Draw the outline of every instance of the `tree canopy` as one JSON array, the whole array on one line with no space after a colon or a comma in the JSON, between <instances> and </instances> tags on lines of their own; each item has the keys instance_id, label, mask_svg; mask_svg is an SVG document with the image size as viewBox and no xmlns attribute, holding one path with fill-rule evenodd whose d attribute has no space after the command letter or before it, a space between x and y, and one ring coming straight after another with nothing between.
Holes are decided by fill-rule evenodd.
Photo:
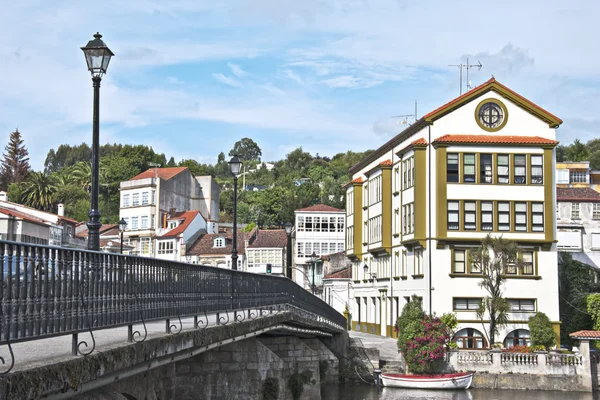
<instances>
[{"instance_id":1,"label":"tree canopy","mask_svg":"<svg viewBox=\"0 0 600 400\"><path fill-rule=\"evenodd\" d=\"M11 184L23 182L29 173L30 169L28 152L20 133L17 128L10 136L9 142L6 146L2 162L0 166L0 189L6 191Z\"/></svg>"},{"instance_id":2,"label":"tree canopy","mask_svg":"<svg viewBox=\"0 0 600 400\"><path fill-rule=\"evenodd\" d=\"M262 154L260 147L252 139L248 138L242 138L241 140L236 142L233 147L229 153L229 156L237 155L242 161L259 161Z\"/></svg>"}]
</instances>

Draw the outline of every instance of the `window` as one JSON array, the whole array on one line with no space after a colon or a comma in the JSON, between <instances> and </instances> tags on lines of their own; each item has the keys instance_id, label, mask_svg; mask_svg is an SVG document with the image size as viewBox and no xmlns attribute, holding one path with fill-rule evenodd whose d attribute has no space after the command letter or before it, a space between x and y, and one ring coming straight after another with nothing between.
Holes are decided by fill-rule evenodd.
<instances>
[{"instance_id":1,"label":"window","mask_svg":"<svg viewBox=\"0 0 600 400\"><path fill-rule=\"evenodd\" d=\"M148 220L149 220L148 216L141 216L141 229L148 229Z\"/></svg>"},{"instance_id":2,"label":"window","mask_svg":"<svg viewBox=\"0 0 600 400\"><path fill-rule=\"evenodd\" d=\"M493 230L493 202L481 202L481 230L485 231L489 231Z\"/></svg>"},{"instance_id":3,"label":"window","mask_svg":"<svg viewBox=\"0 0 600 400\"><path fill-rule=\"evenodd\" d=\"M516 311L535 312L535 299L508 299L508 302L512 311Z\"/></svg>"},{"instance_id":4,"label":"window","mask_svg":"<svg viewBox=\"0 0 600 400\"><path fill-rule=\"evenodd\" d=\"M403 230L404 234L408 234L413 232L414 230L414 203L410 203L412 204L404 205L403 208Z\"/></svg>"},{"instance_id":5,"label":"window","mask_svg":"<svg viewBox=\"0 0 600 400\"><path fill-rule=\"evenodd\" d=\"M345 249L345 244L340 242L340 243L337 244L337 252L343 252Z\"/></svg>"},{"instance_id":6,"label":"window","mask_svg":"<svg viewBox=\"0 0 600 400\"><path fill-rule=\"evenodd\" d=\"M412 187L414 184L414 157L409 158L403 162L404 178L404 189Z\"/></svg>"},{"instance_id":7,"label":"window","mask_svg":"<svg viewBox=\"0 0 600 400\"><path fill-rule=\"evenodd\" d=\"M540 155L531 155L531 184L543 184L543 157Z\"/></svg>"},{"instance_id":8,"label":"window","mask_svg":"<svg viewBox=\"0 0 600 400\"><path fill-rule=\"evenodd\" d=\"M510 231L510 202L498 202L498 231Z\"/></svg>"},{"instance_id":9,"label":"window","mask_svg":"<svg viewBox=\"0 0 600 400\"><path fill-rule=\"evenodd\" d=\"M448 211L447 230L459 230L459 201L448 201L447 205Z\"/></svg>"},{"instance_id":10,"label":"window","mask_svg":"<svg viewBox=\"0 0 600 400\"><path fill-rule=\"evenodd\" d=\"M454 253L453 266L453 271L451 272L458 274L465 274L466 272L467 258L467 251L465 250L460 250L456 249L452 252Z\"/></svg>"},{"instance_id":11,"label":"window","mask_svg":"<svg viewBox=\"0 0 600 400\"><path fill-rule=\"evenodd\" d=\"M370 202L367 204L371 205L380 202L382 197L382 176L380 175L370 180L368 185L369 191L369 196Z\"/></svg>"},{"instance_id":12,"label":"window","mask_svg":"<svg viewBox=\"0 0 600 400\"><path fill-rule=\"evenodd\" d=\"M498 183L503 184L509 184L509 155L497 155L497 169Z\"/></svg>"},{"instance_id":13,"label":"window","mask_svg":"<svg viewBox=\"0 0 600 400\"><path fill-rule=\"evenodd\" d=\"M300 242L298 242L297 245L297 257L303 257L305 256L304 249L304 243Z\"/></svg>"},{"instance_id":14,"label":"window","mask_svg":"<svg viewBox=\"0 0 600 400\"><path fill-rule=\"evenodd\" d=\"M458 154L454 153L448 153L447 156L447 182L459 182L459 161Z\"/></svg>"},{"instance_id":15,"label":"window","mask_svg":"<svg viewBox=\"0 0 600 400\"><path fill-rule=\"evenodd\" d=\"M571 214L571 219L580 219L580 204L578 203L572 203Z\"/></svg>"},{"instance_id":16,"label":"window","mask_svg":"<svg viewBox=\"0 0 600 400\"><path fill-rule=\"evenodd\" d=\"M302 216L298 216L297 223L297 229L300 233L301 232L305 231L305 222L304 224L305 218Z\"/></svg>"},{"instance_id":17,"label":"window","mask_svg":"<svg viewBox=\"0 0 600 400\"><path fill-rule=\"evenodd\" d=\"M475 183L475 154L463 154L463 179L465 183Z\"/></svg>"},{"instance_id":18,"label":"window","mask_svg":"<svg viewBox=\"0 0 600 400\"><path fill-rule=\"evenodd\" d=\"M572 170L574 171L570 171L570 182L573 183L588 183L587 175L587 171L582 171Z\"/></svg>"},{"instance_id":19,"label":"window","mask_svg":"<svg viewBox=\"0 0 600 400\"><path fill-rule=\"evenodd\" d=\"M416 249L414 252L414 275L418 276L419 275L423 275L422 266L423 253L423 249Z\"/></svg>"},{"instance_id":20,"label":"window","mask_svg":"<svg viewBox=\"0 0 600 400\"><path fill-rule=\"evenodd\" d=\"M479 309L481 305L481 298L453 298L453 311L464 311L471 310L475 311Z\"/></svg>"},{"instance_id":21,"label":"window","mask_svg":"<svg viewBox=\"0 0 600 400\"><path fill-rule=\"evenodd\" d=\"M146 205L149 204L149 193L147 192L142 192L142 205Z\"/></svg>"},{"instance_id":22,"label":"window","mask_svg":"<svg viewBox=\"0 0 600 400\"><path fill-rule=\"evenodd\" d=\"M129 217L125 217L123 218L126 224L126 228L124 229L128 230L131 229L130 225L130 221Z\"/></svg>"},{"instance_id":23,"label":"window","mask_svg":"<svg viewBox=\"0 0 600 400\"><path fill-rule=\"evenodd\" d=\"M600 233L591 233L591 248L594 249L600 249Z\"/></svg>"},{"instance_id":24,"label":"window","mask_svg":"<svg viewBox=\"0 0 600 400\"><path fill-rule=\"evenodd\" d=\"M152 193L152 204L155 204L156 202L156 191L153 190Z\"/></svg>"},{"instance_id":25,"label":"window","mask_svg":"<svg viewBox=\"0 0 600 400\"><path fill-rule=\"evenodd\" d=\"M489 184L493 183L492 157L492 154L480 154L480 183L484 183Z\"/></svg>"},{"instance_id":26,"label":"window","mask_svg":"<svg viewBox=\"0 0 600 400\"><path fill-rule=\"evenodd\" d=\"M337 232L344 232L345 220L345 218L343 217L338 217L337 220ZM332 217L332 220L335 220L335 217Z\"/></svg>"},{"instance_id":27,"label":"window","mask_svg":"<svg viewBox=\"0 0 600 400\"><path fill-rule=\"evenodd\" d=\"M367 207L369 204L369 185L367 182L364 187L363 203L363 207Z\"/></svg>"},{"instance_id":28,"label":"window","mask_svg":"<svg viewBox=\"0 0 600 400\"><path fill-rule=\"evenodd\" d=\"M168 241L164 242L159 242L158 245L158 254L173 254L174 252L174 242L172 241Z\"/></svg>"},{"instance_id":29,"label":"window","mask_svg":"<svg viewBox=\"0 0 600 400\"><path fill-rule=\"evenodd\" d=\"M530 331L525 329L517 329L508 334L504 340L504 344L505 348L509 348L515 346L530 346Z\"/></svg>"},{"instance_id":30,"label":"window","mask_svg":"<svg viewBox=\"0 0 600 400\"><path fill-rule=\"evenodd\" d=\"M395 192L399 192L401 188L400 175L400 166L396 166L398 167L394 168L394 184Z\"/></svg>"},{"instance_id":31,"label":"window","mask_svg":"<svg viewBox=\"0 0 600 400\"><path fill-rule=\"evenodd\" d=\"M532 205L532 231L539 232L544 232L544 209L543 203L534 202Z\"/></svg>"},{"instance_id":32,"label":"window","mask_svg":"<svg viewBox=\"0 0 600 400\"><path fill-rule=\"evenodd\" d=\"M595 220L600 220L600 203L595 203L591 206L593 207L592 212L592 219Z\"/></svg>"},{"instance_id":33,"label":"window","mask_svg":"<svg viewBox=\"0 0 600 400\"><path fill-rule=\"evenodd\" d=\"M514 184L526 184L526 155L514 155Z\"/></svg>"},{"instance_id":34,"label":"window","mask_svg":"<svg viewBox=\"0 0 600 400\"><path fill-rule=\"evenodd\" d=\"M464 230L476 230L476 201L464 201Z\"/></svg>"},{"instance_id":35,"label":"window","mask_svg":"<svg viewBox=\"0 0 600 400\"><path fill-rule=\"evenodd\" d=\"M225 239L220 237L214 239L214 248L224 248L225 246Z\"/></svg>"},{"instance_id":36,"label":"window","mask_svg":"<svg viewBox=\"0 0 600 400\"><path fill-rule=\"evenodd\" d=\"M133 200L132 203L133 206L139 206L139 193L134 193L132 197Z\"/></svg>"},{"instance_id":37,"label":"window","mask_svg":"<svg viewBox=\"0 0 600 400\"><path fill-rule=\"evenodd\" d=\"M150 247L150 242L151 238L149 237L142 237L140 241L140 248L141 254L150 254L151 246Z\"/></svg>"},{"instance_id":38,"label":"window","mask_svg":"<svg viewBox=\"0 0 600 400\"><path fill-rule=\"evenodd\" d=\"M348 216L353 214L354 208L354 194L351 188L348 192L347 195L346 210L347 212L346 213Z\"/></svg>"},{"instance_id":39,"label":"window","mask_svg":"<svg viewBox=\"0 0 600 400\"><path fill-rule=\"evenodd\" d=\"M123 207L129 207L130 205L130 195L128 194L124 194L123 197Z\"/></svg>"},{"instance_id":40,"label":"window","mask_svg":"<svg viewBox=\"0 0 600 400\"><path fill-rule=\"evenodd\" d=\"M137 230L138 228L138 217L131 217L131 229L133 230Z\"/></svg>"},{"instance_id":41,"label":"window","mask_svg":"<svg viewBox=\"0 0 600 400\"><path fill-rule=\"evenodd\" d=\"M534 275L533 255L532 251L525 251L521 253L522 271L522 275Z\"/></svg>"},{"instance_id":42,"label":"window","mask_svg":"<svg viewBox=\"0 0 600 400\"><path fill-rule=\"evenodd\" d=\"M151 224L150 228L153 229L155 228L155 215L153 215L155 214L151 215Z\"/></svg>"},{"instance_id":43,"label":"window","mask_svg":"<svg viewBox=\"0 0 600 400\"><path fill-rule=\"evenodd\" d=\"M475 349L481 349L487 347L487 343L481 332L475 329L470 328L466 328L458 331L455 335L453 341L457 344L458 348Z\"/></svg>"},{"instance_id":44,"label":"window","mask_svg":"<svg viewBox=\"0 0 600 400\"><path fill-rule=\"evenodd\" d=\"M406 277L407 275L407 253L405 249L402 253L401 275L402 277Z\"/></svg>"},{"instance_id":45,"label":"window","mask_svg":"<svg viewBox=\"0 0 600 400\"><path fill-rule=\"evenodd\" d=\"M396 235L400 233L400 214L399 209L395 209L394 212L394 228L393 233Z\"/></svg>"},{"instance_id":46,"label":"window","mask_svg":"<svg viewBox=\"0 0 600 400\"><path fill-rule=\"evenodd\" d=\"M527 203L523 202L515 202L515 231L527 231Z\"/></svg>"},{"instance_id":47,"label":"window","mask_svg":"<svg viewBox=\"0 0 600 400\"><path fill-rule=\"evenodd\" d=\"M312 217L308 216L305 219L305 231L308 232L312 232L313 230L313 226Z\"/></svg>"}]
</instances>

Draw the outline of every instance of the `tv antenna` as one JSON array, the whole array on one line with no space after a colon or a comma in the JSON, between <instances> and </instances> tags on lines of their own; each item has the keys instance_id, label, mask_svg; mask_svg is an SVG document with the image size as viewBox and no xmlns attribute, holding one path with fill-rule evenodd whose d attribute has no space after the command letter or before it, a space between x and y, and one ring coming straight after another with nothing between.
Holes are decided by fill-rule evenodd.
<instances>
[{"instance_id":1,"label":"tv antenna","mask_svg":"<svg viewBox=\"0 0 600 400\"><path fill-rule=\"evenodd\" d=\"M395 116L390 117L393 118L402 118L402 121L398 123L400 124L409 126L413 123L417 121L417 100L415 100L415 107L414 114L401 115Z\"/></svg>"},{"instance_id":2,"label":"tv antenna","mask_svg":"<svg viewBox=\"0 0 600 400\"><path fill-rule=\"evenodd\" d=\"M469 70L474 67L477 67L480 71L482 67L481 61L480 63L479 59L477 64L471 64L469 63L469 59L467 57L467 60L466 64L457 64L447 65L453 67L458 67L460 72L460 84L459 89L460 95L462 95L463 83L462 84L463 78L463 68L466 69L467 90L468 90L472 89L471 82L469 79Z\"/></svg>"}]
</instances>

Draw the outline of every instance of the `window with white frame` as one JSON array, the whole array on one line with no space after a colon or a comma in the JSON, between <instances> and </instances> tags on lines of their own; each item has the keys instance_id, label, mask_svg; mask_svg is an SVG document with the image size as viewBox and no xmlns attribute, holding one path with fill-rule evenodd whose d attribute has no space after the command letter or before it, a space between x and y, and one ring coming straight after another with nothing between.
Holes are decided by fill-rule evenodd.
<instances>
[{"instance_id":1,"label":"window with white frame","mask_svg":"<svg viewBox=\"0 0 600 400\"><path fill-rule=\"evenodd\" d=\"M345 218L343 217L338 217L337 220L337 232L339 233L344 232L345 220ZM336 217L332 217L332 219L334 218Z\"/></svg>"},{"instance_id":2,"label":"window with white frame","mask_svg":"<svg viewBox=\"0 0 600 400\"><path fill-rule=\"evenodd\" d=\"M592 206L592 219L595 220L600 220L600 203L593 203Z\"/></svg>"},{"instance_id":3,"label":"window with white frame","mask_svg":"<svg viewBox=\"0 0 600 400\"><path fill-rule=\"evenodd\" d=\"M476 201L464 201L464 230L476 230Z\"/></svg>"},{"instance_id":4,"label":"window with white frame","mask_svg":"<svg viewBox=\"0 0 600 400\"><path fill-rule=\"evenodd\" d=\"M510 310L514 312L514 311L529 312L535 312L535 299L507 299L510 306Z\"/></svg>"},{"instance_id":5,"label":"window with white frame","mask_svg":"<svg viewBox=\"0 0 600 400\"><path fill-rule=\"evenodd\" d=\"M348 245L348 248L353 248L354 236L354 227L352 226L347 228L347 237L346 241Z\"/></svg>"},{"instance_id":6,"label":"window with white frame","mask_svg":"<svg viewBox=\"0 0 600 400\"><path fill-rule=\"evenodd\" d=\"M134 193L132 196L132 206L139 206L139 193Z\"/></svg>"},{"instance_id":7,"label":"window with white frame","mask_svg":"<svg viewBox=\"0 0 600 400\"><path fill-rule=\"evenodd\" d=\"M514 184L526 184L526 155L514 155Z\"/></svg>"},{"instance_id":8,"label":"window with white frame","mask_svg":"<svg viewBox=\"0 0 600 400\"><path fill-rule=\"evenodd\" d=\"M588 183L588 175L587 171L574 170L570 170L570 182L573 183Z\"/></svg>"},{"instance_id":9,"label":"window with white frame","mask_svg":"<svg viewBox=\"0 0 600 400\"><path fill-rule=\"evenodd\" d=\"M381 224L382 220L382 216L381 215L369 219L369 238L371 243L380 242L382 238L382 228Z\"/></svg>"},{"instance_id":10,"label":"window with white frame","mask_svg":"<svg viewBox=\"0 0 600 400\"><path fill-rule=\"evenodd\" d=\"M485 201L480 202L481 212L481 230L488 231L493 230L493 202Z\"/></svg>"},{"instance_id":11,"label":"window with white frame","mask_svg":"<svg viewBox=\"0 0 600 400\"><path fill-rule=\"evenodd\" d=\"M475 311L479 310L482 300L481 298L453 298L453 311Z\"/></svg>"},{"instance_id":12,"label":"window with white frame","mask_svg":"<svg viewBox=\"0 0 600 400\"><path fill-rule=\"evenodd\" d=\"M213 247L216 248L224 248L225 246L225 238L219 237L218 237L214 239Z\"/></svg>"},{"instance_id":13,"label":"window with white frame","mask_svg":"<svg viewBox=\"0 0 600 400\"><path fill-rule=\"evenodd\" d=\"M148 205L149 203L149 194L146 190L145 192L142 192L142 205Z\"/></svg>"},{"instance_id":14,"label":"window with white frame","mask_svg":"<svg viewBox=\"0 0 600 400\"><path fill-rule=\"evenodd\" d=\"M447 230L459 230L459 201L447 201Z\"/></svg>"},{"instance_id":15,"label":"window with white frame","mask_svg":"<svg viewBox=\"0 0 600 400\"><path fill-rule=\"evenodd\" d=\"M153 229L155 228L155 216L153 213L151 216L151 223L150 228Z\"/></svg>"},{"instance_id":16,"label":"window with white frame","mask_svg":"<svg viewBox=\"0 0 600 400\"><path fill-rule=\"evenodd\" d=\"M139 229L139 225L138 224L139 220L137 216L135 217L131 217L131 228L132 230L136 230Z\"/></svg>"},{"instance_id":17,"label":"window with white frame","mask_svg":"<svg viewBox=\"0 0 600 400\"><path fill-rule=\"evenodd\" d=\"M158 254L173 254L174 252L174 242L172 241L161 241L159 242L158 243Z\"/></svg>"},{"instance_id":18,"label":"window with white frame","mask_svg":"<svg viewBox=\"0 0 600 400\"><path fill-rule=\"evenodd\" d=\"M527 231L527 203L523 202L515 202L515 231Z\"/></svg>"},{"instance_id":19,"label":"window with white frame","mask_svg":"<svg viewBox=\"0 0 600 400\"><path fill-rule=\"evenodd\" d=\"M370 180L368 185L369 191L369 200L370 200L368 204L371 205L380 202L382 198L382 176L378 174L378 176Z\"/></svg>"},{"instance_id":20,"label":"window with white frame","mask_svg":"<svg viewBox=\"0 0 600 400\"><path fill-rule=\"evenodd\" d=\"M363 203L363 207L367 207L369 204L369 184L367 181L364 186Z\"/></svg>"},{"instance_id":21,"label":"window with white frame","mask_svg":"<svg viewBox=\"0 0 600 400\"><path fill-rule=\"evenodd\" d=\"M352 215L354 211L354 193L352 189L350 189L347 193L346 211L346 215Z\"/></svg>"},{"instance_id":22,"label":"window with white frame","mask_svg":"<svg viewBox=\"0 0 600 400\"><path fill-rule=\"evenodd\" d=\"M497 155L497 171L498 183L503 184L509 184L509 156L505 154L503 155Z\"/></svg>"},{"instance_id":23,"label":"window with white frame","mask_svg":"<svg viewBox=\"0 0 600 400\"><path fill-rule=\"evenodd\" d=\"M144 237L140 239L140 250L141 254L150 254L151 250L151 238L149 237Z\"/></svg>"},{"instance_id":24,"label":"window with white frame","mask_svg":"<svg viewBox=\"0 0 600 400\"><path fill-rule=\"evenodd\" d=\"M571 206L571 219L580 219L580 203L572 203Z\"/></svg>"},{"instance_id":25,"label":"window with white frame","mask_svg":"<svg viewBox=\"0 0 600 400\"><path fill-rule=\"evenodd\" d=\"M408 262L407 258L407 254L406 250L403 250L402 253L401 275L401 277L406 277L407 275L407 262Z\"/></svg>"},{"instance_id":26,"label":"window with white frame","mask_svg":"<svg viewBox=\"0 0 600 400\"><path fill-rule=\"evenodd\" d=\"M475 183L475 154L463 154L463 182L468 183Z\"/></svg>"},{"instance_id":27,"label":"window with white frame","mask_svg":"<svg viewBox=\"0 0 600 400\"><path fill-rule=\"evenodd\" d=\"M152 200L151 198L152 204L154 204L156 203L156 191L154 190L152 190Z\"/></svg>"},{"instance_id":28,"label":"window with white frame","mask_svg":"<svg viewBox=\"0 0 600 400\"><path fill-rule=\"evenodd\" d=\"M305 230L305 217L303 216L298 216L297 219L297 226L296 228L298 232L304 232Z\"/></svg>"},{"instance_id":29,"label":"window with white frame","mask_svg":"<svg viewBox=\"0 0 600 400\"><path fill-rule=\"evenodd\" d=\"M123 207L125 208L130 206L130 194L124 194L123 197Z\"/></svg>"},{"instance_id":30,"label":"window with white frame","mask_svg":"<svg viewBox=\"0 0 600 400\"><path fill-rule=\"evenodd\" d=\"M141 216L141 229L148 229L148 223L149 219L147 215L143 215L145 216Z\"/></svg>"},{"instance_id":31,"label":"window with white frame","mask_svg":"<svg viewBox=\"0 0 600 400\"><path fill-rule=\"evenodd\" d=\"M532 202L532 231L540 232L544 232L544 204L539 202Z\"/></svg>"},{"instance_id":32,"label":"window with white frame","mask_svg":"<svg viewBox=\"0 0 600 400\"><path fill-rule=\"evenodd\" d=\"M400 175L400 165L399 165L394 168L394 186L395 192L399 192L401 188Z\"/></svg>"},{"instance_id":33,"label":"window with white frame","mask_svg":"<svg viewBox=\"0 0 600 400\"><path fill-rule=\"evenodd\" d=\"M345 244L341 242L337 244L337 252L343 252L345 249Z\"/></svg>"},{"instance_id":34,"label":"window with white frame","mask_svg":"<svg viewBox=\"0 0 600 400\"><path fill-rule=\"evenodd\" d=\"M493 173L492 158L492 154L480 154L480 183L489 184L493 183Z\"/></svg>"},{"instance_id":35,"label":"window with white frame","mask_svg":"<svg viewBox=\"0 0 600 400\"><path fill-rule=\"evenodd\" d=\"M531 155L531 184L543 184L543 155Z\"/></svg>"},{"instance_id":36,"label":"window with white frame","mask_svg":"<svg viewBox=\"0 0 600 400\"><path fill-rule=\"evenodd\" d=\"M423 275L423 264L422 266L423 258L423 250L424 249L420 248L414 250L414 274L415 276L419 276Z\"/></svg>"},{"instance_id":37,"label":"window with white frame","mask_svg":"<svg viewBox=\"0 0 600 400\"><path fill-rule=\"evenodd\" d=\"M459 182L459 155L456 153L448 153L447 156L447 167L446 165L447 182L452 183Z\"/></svg>"},{"instance_id":38,"label":"window with white frame","mask_svg":"<svg viewBox=\"0 0 600 400\"><path fill-rule=\"evenodd\" d=\"M126 227L125 229L127 230L132 229L130 225L130 218L128 217L124 217L123 219L125 222L126 223L125 227Z\"/></svg>"},{"instance_id":39,"label":"window with white frame","mask_svg":"<svg viewBox=\"0 0 600 400\"><path fill-rule=\"evenodd\" d=\"M498 231L510 231L510 202L498 202Z\"/></svg>"},{"instance_id":40,"label":"window with white frame","mask_svg":"<svg viewBox=\"0 0 600 400\"><path fill-rule=\"evenodd\" d=\"M396 235L400 233L400 211L398 208L394 210L394 229L393 234L395 234Z\"/></svg>"}]
</instances>

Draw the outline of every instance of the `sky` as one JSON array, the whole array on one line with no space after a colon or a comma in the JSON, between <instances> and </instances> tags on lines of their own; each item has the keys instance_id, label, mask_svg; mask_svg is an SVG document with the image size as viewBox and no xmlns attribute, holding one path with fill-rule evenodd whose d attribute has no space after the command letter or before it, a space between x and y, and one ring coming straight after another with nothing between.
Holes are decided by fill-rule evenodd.
<instances>
[{"instance_id":1,"label":"sky","mask_svg":"<svg viewBox=\"0 0 600 400\"><path fill-rule=\"evenodd\" d=\"M498 3L477 1L331 0L140 0L91 2L62 0L52 1L3 1L0 17L0 146L4 146L15 127L22 133L33 169L41 170L48 151L62 144L91 143L93 86L81 49L98 30L115 55L102 82L100 97L100 143L145 144L175 160L194 159L202 163L215 163L220 152L227 154L235 142L246 136L259 143L265 161L279 160L298 146L314 155L329 156L349 150L362 151L378 147L405 127L396 116L414 113L414 103L418 100L418 117L459 95L459 68L448 65L481 62L482 68L469 69L473 87L488 80L491 76L564 120L556 135L564 143L597 137L600 124L600 30L597 19L600 12L600 1L510 0Z\"/></svg>"}]
</instances>

